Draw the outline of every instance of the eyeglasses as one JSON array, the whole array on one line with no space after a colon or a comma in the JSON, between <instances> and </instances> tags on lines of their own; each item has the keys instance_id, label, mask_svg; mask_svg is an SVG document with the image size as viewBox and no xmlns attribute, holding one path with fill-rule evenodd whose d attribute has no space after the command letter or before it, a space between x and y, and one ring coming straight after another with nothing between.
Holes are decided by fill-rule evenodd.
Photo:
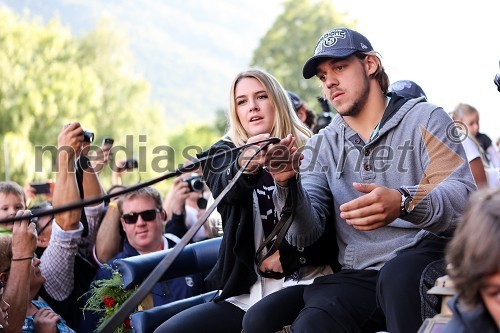
<instances>
[{"instance_id":1,"label":"eyeglasses","mask_svg":"<svg viewBox=\"0 0 500 333\"><path fill-rule=\"evenodd\" d=\"M152 209L150 210L146 210L141 212L124 214L122 216L123 219L126 224L134 224L137 222L139 215L140 215L143 221L153 221L156 217L156 213L160 212L160 209Z\"/></svg>"}]
</instances>

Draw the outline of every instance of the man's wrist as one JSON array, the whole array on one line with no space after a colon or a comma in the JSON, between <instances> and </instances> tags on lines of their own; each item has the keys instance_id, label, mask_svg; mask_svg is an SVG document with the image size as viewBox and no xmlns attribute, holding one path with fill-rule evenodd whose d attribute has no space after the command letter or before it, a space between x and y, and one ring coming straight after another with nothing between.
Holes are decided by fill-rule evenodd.
<instances>
[{"instance_id":1,"label":"man's wrist","mask_svg":"<svg viewBox=\"0 0 500 333\"><path fill-rule=\"evenodd\" d=\"M284 188L288 187L288 180L283 180L285 181L276 181L276 182L280 187L284 187Z\"/></svg>"},{"instance_id":2,"label":"man's wrist","mask_svg":"<svg viewBox=\"0 0 500 333\"><path fill-rule=\"evenodd\" d=\"M18 254L14 253L13 254L11 261L15 262L14 261L18 262L27 261L28 259L32 259L34 255L34 252L30 252L32 253L22 253Z\"/></svg>"}]
</instances>

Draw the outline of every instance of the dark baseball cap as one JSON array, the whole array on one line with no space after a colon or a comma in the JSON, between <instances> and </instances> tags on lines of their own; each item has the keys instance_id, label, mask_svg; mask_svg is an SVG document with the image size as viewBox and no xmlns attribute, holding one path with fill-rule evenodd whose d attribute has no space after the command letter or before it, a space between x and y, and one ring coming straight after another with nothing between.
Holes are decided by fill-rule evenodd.
<instances>
[{"instance_id":1,"label":"dark baseball cap","mask_svg":"<svg viewBox=\"0 0 500 333\"><path fill-rule=\"evenodd\" d=\"M306 80L316 75L318 65L324 58L345 58L357 52L368 52L373 51L373 47L367 38L355 31L347 28L342 27L331 30L325 33L318 41L313 55L305 64L303 68L303 75Z\"/></svg>"},{"instance_id":2,"label":"dark baseball cap","mask_svg":"<svg viewBox=\"0 0 500 333\"><path fill-rule=\"evenodd\" d=\"M296 113L304 103L303 102L297 94L291 91L287 91L288 94L290 99L291 99L292 104L295 111Z\"/></svg>"},{"instance_id":3,"label":"dark baseball cap","mask_svg":"<svg viewBox=\"0 0 500 333\"><path fill-rule=\"evenodd\" d=\"M416 83L410 80L400 80L391 84L388 89L389 92L394 92L398 95L408 98L412 98L425 97L426 99L426 95L421 87Z\"/></svg>"}]
</instances>

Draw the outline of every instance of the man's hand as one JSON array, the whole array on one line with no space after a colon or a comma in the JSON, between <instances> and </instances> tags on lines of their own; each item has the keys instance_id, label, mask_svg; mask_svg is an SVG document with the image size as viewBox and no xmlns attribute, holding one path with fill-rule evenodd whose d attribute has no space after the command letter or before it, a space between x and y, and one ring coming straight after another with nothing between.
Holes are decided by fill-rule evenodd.
<instances>
[{"instance_id":1,"label":"man's hand","mask_svg":"<svg viewBox=\"0 0 500 333\"><path fill-rule=\"evenodd\" d=\"M265 155L267 148L259 152L256 156L252 157L259 148L259 147L265 143L261 143L246 148L242 151L238 158L238 164L241 168L245 165L247 161L252 159L244 172L256 174L259 170L264 165L265 159ZM248 138L247 144L267 139L271 136L268 132L263 134L261 134Z\"/></svg>"},{"instance_id":2,"label":"man's hand","mask_svg":"<svg viewBox=\"0 0 500 333\"><path fill-rule=\"evenodd\" d=\"M401 201L401 193L395 189L390 189L377 184L368 184L354 183L353 185L356 190L365 194L358 198L350 201L340 206L340 217L356 229L366 231L373 230L384 226L390 223L396 219L401 215L400 205Z\"/></svg>"},{"instance_id":3,"label":"man's hand","mask_svg":"<svg viewBox=\"0 0 500 333\"><path fill-rule=\"evenodd\" d=\"M36 332L51 333L55 333L58 331L56 326L61 320L59 316L52 310L48 308L41 308L35 313L34 318L34 324Z\"/></svg>"},{"instance_id":4,"label":"man's hand","mask_svg":"<svg viewBox=\"0 0 500 333\"><path fill-rule=\"evenodd\" d=\"M12 252L13 258L28 258L33 257L37 244L37 239L36 226L34 222L30 222L29 217L28 219L14 222L13 226L12 243ZM23 216L30 217L32 213L28 210L24 211L18 211L15 217Z\"/></svg>"},{"instance_id":5,"label":"man's hand","mask_svg":"<svg viewBox=\"0 0 500 333\"><path fill-rule=\"evenodd\" d=\"M105 143L96 149L88 152L88 156L91 163L91 165L95 172L99 174L104 168L108 164L110 156L110 152L112 145L108 143ZM83 147L83 152L85 152L85 146L90 143L84 142Z\"/></svg>"},{"instance_id":6,"label":"man's hand","mask_svg":"<svg viewBox=\"0 0 500 333\"><path fill-rule=\"evenodd\" d=\"M83 136L83 129L78 121L64 126L58 137L58 149L62 149L62 150L67 152L67 156L69 161L71 161L75 158L79 156L82 148Z\"/></svg>"},{"instance_id":7,"label":"man's hand","mask_svg":"<svg viewBox=\"0 0 500 333\"><path fill-rule=\"evenodd\" d=\"M287 186L288 180L294 177L298 174L301 161L303 156L294 145L296 141L296 138L289 134L286 138L281 140L278 144L269 147L265 156L265 164L268 170L276 181L281 186Z\"/></svg>"},{"instance_id":8,"label":"man's hand","mask_svg":"<svg viewBox=\"0 0 500 333\"><path fill-rule=\"evenodd\" d=\"M169 192L168 197L171 205L170 209L173 214L180 215L184 214L186 201L190 194L189 184L183 181L184 177L181 176L175 179L172 187Z\"/></svg>"}]
</instances>

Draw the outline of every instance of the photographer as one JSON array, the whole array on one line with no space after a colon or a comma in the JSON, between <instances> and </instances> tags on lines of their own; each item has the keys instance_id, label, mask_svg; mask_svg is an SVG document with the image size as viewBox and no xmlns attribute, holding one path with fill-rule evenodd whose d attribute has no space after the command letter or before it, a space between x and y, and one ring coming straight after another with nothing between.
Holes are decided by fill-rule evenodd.
<instances>
[{"instance_id":1,"label":"photographer","mask_svg":"<svg viewBox=\"0 0 500 333\"><path fill-rule=\"evenodd\" d=\"M181 238L187 231L198 219L205 211L206 205L206 200L203 195L206 187L201 177L201 169L194 173L186 173L175 179L172 187L167 194L164 205L164 209L171 218L166 224L165 231ZM209 238L204 224L193 237L192 241L195 242Z\"/></svg>"},{"instance_id":2,"label":"photographer","mask_svg":"<svg viewBox=\"0 0 500 333\"><path fill-rule=\"evenodd\" d=\"M47 303L68 322L68 326L75 327L80 317L78 298L87 291L96 269L88 259L94 244L102 208L102 203L95 206L88 206L83 209L76 209L56 214L53 222L49 242L46 249L43 253L40 269L46 280L40 294ZM59 207L86 199L102 195L102 189L97 176L86 157L93 134L85 131L77 121L64 126L58 137L58 169L52 202L54 207Z\"/></svg>"},{"instance_id":3,"label":"photographer","mask_svg":"<svg viewBox=\"0 0 500 333\"><path fill-rule=\"evenodd\" d=\"M115 186L122 186L126 185L123 180L123 175L133 171L133 169L139 168L138 167L138 162L137 160L132 158L133 159L124 160L120 160L116 162L116 165L112 165L111 167L112 173L112 185Z\"/></svg>"}]
</instances>

